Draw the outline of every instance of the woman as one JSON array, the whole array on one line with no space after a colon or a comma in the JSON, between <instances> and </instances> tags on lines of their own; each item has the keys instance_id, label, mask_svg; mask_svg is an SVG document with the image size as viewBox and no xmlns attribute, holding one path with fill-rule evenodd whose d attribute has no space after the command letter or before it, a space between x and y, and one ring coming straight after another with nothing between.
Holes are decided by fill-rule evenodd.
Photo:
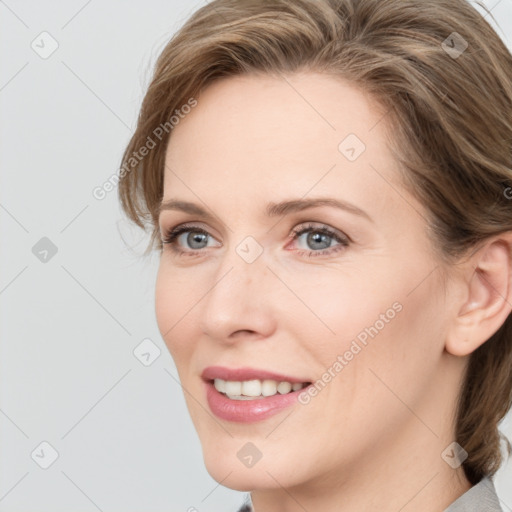
<instances>
[{"instance_id":1,"label":"woman","mask_svg":"<svg viewBox=\"0 0 512 512\"><path fill-rule=\"evenodd\" d=\"M151 246L161 251L156 288L156 315L159 329L175 361L209 474L224 486L252 493L243 510L274 511L501 511L491 478L502 463L498 423L512 406L512 56L482 15L463 0L268 0L216 0L198 10L162 51L141 109L137 128L123 156L119 193L124 210L133 221L152 230Z\"/></svg>"}]
</instances>

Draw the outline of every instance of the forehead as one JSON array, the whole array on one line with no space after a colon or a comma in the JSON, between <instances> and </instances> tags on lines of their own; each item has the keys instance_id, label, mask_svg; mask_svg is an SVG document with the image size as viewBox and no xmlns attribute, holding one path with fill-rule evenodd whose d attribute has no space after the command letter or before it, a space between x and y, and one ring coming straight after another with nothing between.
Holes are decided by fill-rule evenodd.
<instances>
[{"instance_id":1,"label":"forehead","mask_svg":"<svg viewBox=\"0 0 512 512\"><path fill-rule=\"evenodd\" d=\"M194 195L236 190L247 199L249 195L268 199L294 195L301 197L309 191L321 193L332 192L333 187L346 190L351 196L364 195L369 191L357 190L365 182L367 189L376 176L375 169L385 174L393 181L393 165L385 137L382 107L360 89L338 78L314 73L300 73L279 77L252 75L224 78L206 87L197 99L198 105L173 128L167 149L164 188L164 197L180 195L192 200Z\"/></svg>"}]
</instances>

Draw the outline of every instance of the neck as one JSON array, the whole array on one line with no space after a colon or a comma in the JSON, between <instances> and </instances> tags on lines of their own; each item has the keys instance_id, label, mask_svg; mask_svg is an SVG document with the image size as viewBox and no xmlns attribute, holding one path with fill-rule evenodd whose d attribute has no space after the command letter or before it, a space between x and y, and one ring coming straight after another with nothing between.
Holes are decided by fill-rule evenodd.
<instances>
[{"instance_id":1,"label":"neck","mask_svg":"<svg viewBox=\"0 0 512 512\"><path fill-rule=\"evenodd\" d=\"M365 460L360 460L348 470L339 468L337 472L322 475L302 485L287 489L283 488L256 490L250 494L255 512L297 512L319 510L326 512L378 511L383 512L442 512L472 486L465 477L462 468L453 469L441 458L441 454L451 441L441 442L436 438L434 442L426 443L420 439L411 440L389 449L376 449L370 452Z\"/></svg>"}]
</instances>

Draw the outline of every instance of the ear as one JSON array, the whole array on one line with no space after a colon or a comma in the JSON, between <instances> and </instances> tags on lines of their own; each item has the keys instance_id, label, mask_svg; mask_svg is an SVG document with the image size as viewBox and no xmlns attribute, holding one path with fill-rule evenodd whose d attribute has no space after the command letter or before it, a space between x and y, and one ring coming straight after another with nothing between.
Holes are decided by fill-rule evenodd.
<instances>
[{"instance_id":1,"label":"ear","mask_svg":"<svg viewBox=\"0 0 512 512\"><path fill-rule=\"evenodd\" d=\"M490 239L462 264L463 268L462 277L457 285L462 287L460 296L462 298L458 306L458 312L450 326L446 340L446 350L450 353L457 356L465 356L471 353L488 340L503 324L511 312L512 308L512 232L508 232Z\"/></svg>"}]
</instances>

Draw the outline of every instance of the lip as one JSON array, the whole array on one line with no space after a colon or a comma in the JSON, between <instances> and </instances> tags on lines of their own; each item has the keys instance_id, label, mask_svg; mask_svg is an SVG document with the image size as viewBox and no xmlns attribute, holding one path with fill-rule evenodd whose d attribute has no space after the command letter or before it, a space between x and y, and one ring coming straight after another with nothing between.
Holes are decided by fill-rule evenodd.
<instances>
[{"instance_id":1,"label":"lip","mask_svg":"<svg viewBox=\"0 0 512 512\"><path fill-rule=\"evenodd\" d=\"M216 366L206 368L201 375L204 381L205 390L207 403L212 413L219 418L224 420L241 423L250 423L264 420L297 403L299 394L306 390L309 386L282 395L278 393L272 396L259 399L245 400L231 400L215 389L213 379L217 378L225 380L240 381L258 379L269 379L281 382L285 381L292 383L311 382L307 379L304 380L272 372L249 368L232 369Z\"/></svg>"},{"instance_id":2,"label":"lip","mask_svg":"<svg viewBox=\"0 0 512 512\"><path fill-rule=\"evenodd\" d=\"M283 395L277 394L266 398L249 400L233 400L228 398L216 390L212 381L208 381L204 383L206 390L206 396L207 402L212 413L219 418L224 420L241 423L250 423L264 420L297 403L299 393L305 391L309 386L303 388L297 391L293 391Z\"/></svg>"},{"instance_id":3,"label":"lip","mask_svg":"<svg viewBox=\"0 0 512 512\"><path fill-rule=\"evenodd\" d=\"M294 383L311 382L308 378L303 379L258 369L247 367L232 369L226 367L216 366L211 366L204 369L201 375L204 381L211 381L216 378L224 380L236 381L255 380L257 379L262 380L266 379L275 380L278 382L287 382Z\"/></svg>"}]
</instances>

